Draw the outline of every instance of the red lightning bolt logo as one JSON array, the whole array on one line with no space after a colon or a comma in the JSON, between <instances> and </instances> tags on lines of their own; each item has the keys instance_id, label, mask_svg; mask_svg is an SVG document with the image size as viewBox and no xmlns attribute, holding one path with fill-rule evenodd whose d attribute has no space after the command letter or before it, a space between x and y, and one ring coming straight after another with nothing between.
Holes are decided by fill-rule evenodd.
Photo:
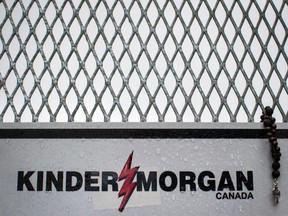
<instances>
[{"instance_id":1,"label":"red lightning bolt logo","mask_svg":"<svg viewBox=\"0 0 288 216\"><path fill-rule=\"evenodd\" d=\"M127 160L118 178L118 181L125 179L125 180L118 194L118 198L122 197L123 195L123 198L118 210L121 212L123 211L131 196L136 186L136 182L132 182L140 166L135 167L131 169L131 165L133 156L133 151L132 151Z\"/></svg>"}]
</instances>

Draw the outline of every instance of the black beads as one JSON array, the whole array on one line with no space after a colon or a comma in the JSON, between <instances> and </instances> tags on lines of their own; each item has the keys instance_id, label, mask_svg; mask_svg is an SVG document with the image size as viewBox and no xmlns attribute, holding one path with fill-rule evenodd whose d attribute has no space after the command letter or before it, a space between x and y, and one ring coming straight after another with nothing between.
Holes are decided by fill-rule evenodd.
<instances>
[{"instance_id":1,"label":"black beads","mask_svg":"<svg viewBox=\"0 0 288 216\"><path fill-rule=\"evenodd\" d=\"M280 174L279 170L273 170L272 172L272 176L275 180L276 179L280 176Z\"/></svg>"},{"instance_id":2,"label":"black beads","mask_svg":"<svg viewBox=\"0 0 288 216\"><path fill-rule=\"evenodd\" d=\"M264 121L263 122L265 127L271 127L273 123L271 119L264 119Z\"/></svg>"},{"instance_id":3,"label":"black beads","mask_svg":"<svg viewBox=\"0 0 288 216\"><path fill-rule=\"evenodd\" d=\"M280 167L280 163L275 161L275 162L272 163L272 167L274 170L278 170Z\"/></svg>"},{"instance_id":4,"label":"black beads","mask_svg":"<svg viewBox=\"0 0 288 216\"><path fill-rule=\"evenodd\" d=\"M273 112L273 109L271 107L267 106L266 108L265 106L265 115L268 116L272 116Z\"/></svg>"},{"instance_id":5,"label":"black beads","mask_svg":"<svg viewBox=\"0 0 288 216\"><path fill-rule=\"evenodd\" d=\"M266 131L266 135L271 145L271 155L273 160L272 167L273 171L272 172L272 176L275 180L276 179L280 176L280 170L279 172L280 164L279 162L281 157L280 147L278 147L278 143L276 135L275 137L276 129L275 118L272 117L273 111L274 110L270 107L268 106L264 108L266 109L265 110L261 116L261 123L262 121Z\"/></svg>"}]
</instances>

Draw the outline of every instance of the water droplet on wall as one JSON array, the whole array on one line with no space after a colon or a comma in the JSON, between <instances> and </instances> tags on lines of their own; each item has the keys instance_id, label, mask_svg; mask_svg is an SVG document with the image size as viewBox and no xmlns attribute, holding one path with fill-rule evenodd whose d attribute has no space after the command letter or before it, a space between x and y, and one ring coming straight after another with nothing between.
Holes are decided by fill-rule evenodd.
<instances>
[{"instance_id":1,"label":"water droplet on wall","mask_svg":"<svg viewBox=\"0 0 288 216\"><path fill-rule=\"evenodd\" d=\"M242 206L238 206L240 207L238 208L240 213L243 213L243 207Z\"/></svg>"},{"instance_id":2,"label":"water droplet on wall","mask_svg":"<svg viewBox=\"0 0 288 216\"><path fill-rule=\"evenodd\" d=\"M243 167L243 161L240 161L240 166Z\"/></svg>"},{"instance_id":3,"label":"water droplet on wall","mask_svg":"<svg viewBox=\"0 0 288 216\"><path fill-rule=\"evenodd\" d=\"M172 200L175 201L176 199L175 195L172 195Z\"/></svg>"},{"instance_id":4,"label":"water droplet on wall","mask_svg":"<svg viewBox=\"0 0 288 216\"><path fill-rule=\"evenodd\" d=\"M161 161L167 163L167 158L165 157L161 157Z\"/></svg>"}]
</instances>

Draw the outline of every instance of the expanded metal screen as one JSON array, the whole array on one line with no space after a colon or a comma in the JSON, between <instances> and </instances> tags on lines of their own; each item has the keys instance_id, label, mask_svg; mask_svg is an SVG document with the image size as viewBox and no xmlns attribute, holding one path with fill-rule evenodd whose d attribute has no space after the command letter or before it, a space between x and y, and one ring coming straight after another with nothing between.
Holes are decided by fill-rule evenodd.
<instances>
[{"instance_id":1,"label":"expanded metal screen","mask_svg":"<svg viewBox=\"0 0 288 216\"><path fill-rule=\"evenodd\" d=\"M105 122L110 121L163 122L192 122L196 121L209 122L258 122L263 108L267 105L273 106L278 122L287 122L288 114L288 60L287 56L288 48L287 32L288 18L288 1L208 0L197 1L141 0L109 0L105 1L89 0L42 0L1 0L0 5L0 71L1 75L0 100L0 122L61 122L82 121Z\"/></svg>"}]
</instances>

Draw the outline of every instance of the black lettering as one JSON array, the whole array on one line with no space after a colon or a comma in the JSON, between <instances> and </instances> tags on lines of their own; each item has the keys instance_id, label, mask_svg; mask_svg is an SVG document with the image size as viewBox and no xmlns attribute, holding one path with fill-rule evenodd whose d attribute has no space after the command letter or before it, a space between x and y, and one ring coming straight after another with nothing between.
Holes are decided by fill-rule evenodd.
<instances>
[{"instance_id":1,"label":"black lettering","mask_svg":"<svg viewBox=\"0 0 288 216\"><path fill-rule=\"evenodd\" d=\"M246 192L242 192L241 195L241 199L246 199L247 197L247 193Z\"/></svg>"},{"instance_id":2,"label":"black lettering","mask_svg":"<svg viewBox=\"0 0 288 216\"><path fill-rule=\"evenodd\" d=\"M85 172L85 191L99 191L99 186L92 186L92 184L98 184L98 179L96 178L91 178L94 176L99 176L99 172L98 171L94 171L92 172Z\"/></svg>"},{"instance_id":3,"label":"black lettering","mask_svg":"<svg viewBox=\"0 0 288 216\"><path fill-rule=\"evenodd\" d=\"M249 191L248 198L246 199L251 199L249 198L254 199L253 194L250 192Z\"/></svg>"},{"instance_id":4,"label":"black lettering","mask_svg":"<svg viewBox=\"0 0 288 216\"><path fill-rule=\"evenodd\" d=\"M215 191L216 186L215 185L215 180L213 179L214 180L208 179L207 181L207 185L205 185L204 181L205 177L213 178L215 178L214 174L212 172L208 171L204 171L200 173L198 177L198 182L199 188L203 191Z\"/></svg>"},{"instance_id":5,"label":"black lettering","mask_svg":"<svg viewBox=\"0 0 288 216\"><path fill-rule=\"evenodd\" d=\"M73 171L67 171L66 174L66 191L76 191L78 190L82 187L83 183L83 179L81 174L77 172ZM72 185L73 179L73 178L77 180L76 181L75 185Z\"/></svg>"},{"instance_id":6,"label":"black lettering","mask_svg":"<svg viewBox=\"0 0 288 216\"><path fill-rule=\"evenodd\" d=\"M43 171L38 171L37 176L37 191L43 191Z\"/></svg>"},{"instance_id":7,"label":"black lettering","mask_svg":"<svg viewBox=\"0 0 288 216\"><path fill-rule=\"evenodd\" d=\"M234 186L229 172L227 171L223 171L222 173L218 187L218 191L223 191L224 188L228 188L231 191L235 191L235 187Z\"/></svg>"},{"instance_id":8,"label":"black lettering","mask_svg":"<svg viewBox=\"0 0 288 216\"><path fill-rule=\"evenodd\" d=\"M216 192L216 197L217 199L221 199L222 197L221 198L221 193L219 191L217 194Z\"/></svg>"},{"instance_id":9,"label":"black lettering","mask_svg":"<svg viewBox=\"0 0 288 216\"><path fill-rule=\"evenodd\" d=\"M118 174L115 172L110 172L106 171L108 172L102 172L102 191L108 191L108 185L111 185L112 187L112 191L118 191L118 186L117 182L118 178Z\"/></svg>"},{"instance_id":10,"label":"black lettering","mask_svg":"<svg viewBox=\"0 0 288 216\"><path fill-rule=\"evenodd\" d=\"M55 176L52 171L47 171L46 182L46 191L52 191L52 182L54 186L57 191L63 191L63 172L61 171L62 172L57 172L57 179Z\"/></svg>"},{"instance_id":11,"label":"black lettering","mask_svg":"<svg viewBox=\"0 0 288 216\"><path fill-rule=\"evenodd\" d=\"M229 199L227 193L225 193L222 195L222 199Z\"/></svg>"},{"instance_id":12,"label":"black lettering","mask_svg":"<svg viewBox=\"0 0 288 216\"><path fill-rule=\"evenodd\" d=\"M18 171L18 178L17 191L23 191L23 186L25 185L28 191L35 191L35 190L30 180L29 179L34 173L34 171L28 171L25 175L24 177L24 171Z\"/></svg>"},{"instance_id":13,"label":"black lettering","mask_svg":"<svg viewBox=\"0 0 288 216\"><path fill-rule=\"evenodd\" d=\"M253 172L251 171L247 171L247 179L245 176L242 171L237 171L236 173L237 189L238 191L242 191L243 189L243 183L247 189L248 190L250 191L254 189L253 182Z\"/></svg>"},{"instance_id":14,"label":"black lettering","mask_svg":"<svg viewBox=\"0 0 288 216\"><path fill-rule=\"evenodd\" d=\"M138 172L137 173L137 181L136 185L137 187L137 191L143 191L142 186L144 187L144 191L150 191L150 187L151 189L151 191L157 191L157 173L158 172L154 171L149 172L148 179L146 182L145 173L141 171Z\"/></svg>"},{"instance_id":15,"label":"black lettering","mask_svg":"<svg viewBox=\"0 0 288 216\"><path fill-rule=\"evenodd\" d=\"M177 178L176 174L170 171L166 171L162 173L159 178L159 184L162 190L167 191L173 191L177 186ZM166 177L170 177L171 181L171 182L170 186L167 186L166 183Z\"/></svg>"},{"instance_id":16,"label":"black lettering","mask_svg":"<svg viewBox=\"0 0 288 216\"><path fill-rule=\"evenodd\" d=\"M190 191L196 191L196 186L195 181L194 183L196 177L195 174L196 173L190 172L186 172L182 171L181 173L180 171L180 191L186 191L186 185L188 184L190 187Z\"/></svg>"},{"instance_id":17,"label":"black lettering","mask_svg":"<svg viewBox=\"0 0 288 216\"><path fill-rule=\"evenodd\" d=\"M234 199L235 197L234 198L235 193L230 192L229 195L229 199ZM240 197L239 193L236 193L236 199L238 195L239 197L237 198L241 198Z\"/></svg>"}]
</instances>

